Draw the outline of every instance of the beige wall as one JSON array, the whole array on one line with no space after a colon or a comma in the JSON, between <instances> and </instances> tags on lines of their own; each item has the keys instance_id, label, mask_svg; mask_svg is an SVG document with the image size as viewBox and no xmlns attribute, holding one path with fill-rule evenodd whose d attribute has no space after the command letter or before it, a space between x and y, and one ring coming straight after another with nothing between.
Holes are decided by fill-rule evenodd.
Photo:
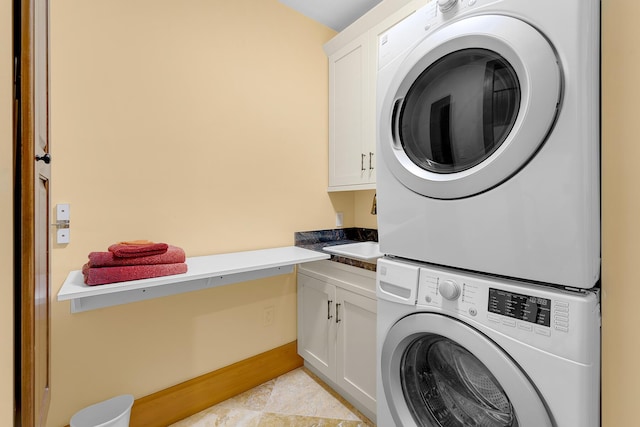
<instances>
[{"instance_id":1,"label":"beige wall","mask_svg":"<svg viewBox=\"0 0 640 427\"><path fill-rule=\"evenodd\" d=\"M640 320L637 303L640 299L640 281L638 271L638 263L640 251L640 168L638 162L640 155L640 125L638 104L640 100L640 51L638 47L639 32L636 18L640 15L640 4L630 0L602 0L603 22L602 116L603 132L602 162L603 246L603 329L603 427L629 426L637 424L638 397L640 393L640 369L638 363L640 352L640 341L637 330Z\"/></svg>"},{"instance_id":2,"label":"beige wall","mask_svg":"<svg viewBox=\"0 0 640 427\"><path fill-rule=\"evenodd\" d=\"M80 269L90 251L106 250L108 244L125 239L148 239L180 245L191 256L291 245L294 231L335 227L335 211L345 211L345 226L354 225L353 194L327 194L327 61L321 46L336 33L281 5L277 0L143 0L137 1L59 0L51 3L53 203L71 203L71 244L52 249L54 296L70 270ZM295 275L274 278L70 315L68 302L53 302L53 395L48 426L64 426L74 412L91 403L125 392L140 397L296 339ZM274 307L274 325L264 328L261 315L265 307Z\"/></svg>"},{"instance_id":3,"label":"beige wall","mask_svg":"<svg viewBox=\"0 0 640 427\"><path fill-rule=\"evenodd\" d=\"M53 249L55 293L69 270L80 268L88 251L99 250L118 239L147 238L177 243L195 255L291 244L293 231L334 227L334 211L345 211L345 225L375 227L375 217L367 216L373 192L326 194L326 62L320 47L333 33L288 10L273 0L266 1L110 2L62 0L52 4L54 182L53 203L72 203L72 244ZM54 393L49 426L64 425L73 412L92 402L123 392L144 395L295 338L294 278L283 277L72 315L67 304L54 302ZM640 343L629 330L640 321L635 306L640 290L636 283L635 254L640 253L640 207L637 192L639 149L636 106L640 95L636 82L640 72L634 16L640 14L640 5L629 0L603 1L603 427L623 426L634 418L640 371L637 366ZM276 306L276 324L265 332L258 315L266 305ZM0 353L0 374L11 376L9 353ZM0 197L7 200L8 176L0 174ZM11 391L7 386L0 390L0 404L7 405ZM11 150L3 143L1 161L6 163ZM0 337L11 333L8 313ZM8 120L6 106L0 108L0 120ZM0 53L11 47L3 36ZM0 406L0 424L9 411ZM10 73L10 68L0 66L0 73ZM240 111L252 120L241 121ZM0 4L8 10L9 0Z\"/></svg>"},{"instance_id":4,"label":"beige wall","mask_svg":"<svg viewBox=\"0 0 640 427\"><path fill-rule=\"evenodd\" d=\"M13 422L13 276L12 271L13 267L12 258L13 254L12 237L12 179L12 68L12 0L0 0L0 177L0 236L4 236L0 241L0 300L0 426L10 426Z\"/></svg>"},{"instance_id":5,"label":"beige wall","mask_svg":"<svg viewBox=\"0 0 640 427\"><path fill-rule=\"evenodd\" d=\"M357 226L361 227L377 229L377 216L371 214L372 205L374 196L376 194L375 190L370 190L368 191L360 191L354 192L354 221Z\"/></svg>"}]
</instances>

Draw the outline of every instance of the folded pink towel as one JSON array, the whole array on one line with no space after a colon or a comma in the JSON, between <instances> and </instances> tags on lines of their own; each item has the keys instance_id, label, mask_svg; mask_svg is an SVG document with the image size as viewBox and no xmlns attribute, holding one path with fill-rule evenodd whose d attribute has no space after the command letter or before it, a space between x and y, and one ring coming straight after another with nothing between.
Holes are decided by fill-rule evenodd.
<instances>
[{"instance_id":1,"label":"folded pink towel","mask_svg":"<svg viewBox=\"0 0 640 427\"><path fill-rule=\"evenodd\" d=\"M166 276L187 273L187 264L183 263L175 263L173 264L141 265L127 266L104 267L98 268L90 268L88 264L85 264L82 269L85 284L92 286L127 281L149 278Z\"/></svg>"},{"instance_id":2,"label":"folded pink towel","mask_svg":"<svg viewBox=\"0 0 640 427\"><path fill-rule=\"evenodd\" d=\"M186 258L184 250L175 246L169 245L167 250L164 254L124 258L115 256L114 252L91 252L88 256L89 260L88 264L89 268L119 266L142 265L168 264L179 263L184 263Z\"/></svg>"},{"instance_id":3,"label":"folded pink towel","mask_svg":"<svg viewBox=\"0 0 640 427\"><path fill-rule=\"evenodd\" d=\"M129 242L122 242L109 246L108 250L113 253L117 257L126 258L157 255L165 253L168 249L169 244L163 243L153 243L153 242L141 244L132 244Z\"/></svg>"}]
</instances>

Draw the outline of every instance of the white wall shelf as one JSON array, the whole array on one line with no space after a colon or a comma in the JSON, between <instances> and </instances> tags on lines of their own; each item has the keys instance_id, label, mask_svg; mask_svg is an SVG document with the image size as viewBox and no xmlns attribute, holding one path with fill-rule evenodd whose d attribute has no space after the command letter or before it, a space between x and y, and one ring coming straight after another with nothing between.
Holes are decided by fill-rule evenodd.
<instances>
[{"instance_id":1,"label":"white wall shelf","mask_svg":"<svg viewBox=\"0 0 640 427\"><path fill-rule=\"evenodd\" d=\"M69 273L57 296L58 301L71 300L71 312L76 313L106 307L182 293L285 274L293 272L294 265L307 262L329 259L331 255L293 246L197 257L187 258L188 271L183 274L94 286L85 285L82 271L76 270Z\"/></svg>"}]
</instances>

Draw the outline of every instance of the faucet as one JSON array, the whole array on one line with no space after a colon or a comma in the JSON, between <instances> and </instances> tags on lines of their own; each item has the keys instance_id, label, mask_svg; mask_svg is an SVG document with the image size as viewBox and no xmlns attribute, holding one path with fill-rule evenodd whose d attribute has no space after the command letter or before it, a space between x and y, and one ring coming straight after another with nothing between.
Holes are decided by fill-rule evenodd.
<instances>
[{"instance_id":1,"label":"faucet","mask_svg":"<svg viewBox=\"0 0 640 427\"><path fill-rule=\"evenodd\" d=\"M371 213L373 215L377 215L377 193L375 193L374 196L372 204Z\"/></svg>"}]
</instances>

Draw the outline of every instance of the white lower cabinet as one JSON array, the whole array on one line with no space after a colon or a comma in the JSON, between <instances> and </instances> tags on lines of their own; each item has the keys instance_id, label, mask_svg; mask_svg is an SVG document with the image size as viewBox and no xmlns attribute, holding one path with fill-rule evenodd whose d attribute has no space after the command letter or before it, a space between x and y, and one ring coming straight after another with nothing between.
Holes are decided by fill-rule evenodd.
<instances>
[{"instance_id":1,"label":"white lower cabinet","mask_svg":"<svg viewBox=\"0 0 640 427\"><path fill-rule=\"evenodd\" d=\"M365 415L375 422L376 404L376 319L375 272L329 261L320 261L301 265L298 269L298 353L304 358L306 366L320 377Z\"/></svg>"}]
</instances>

